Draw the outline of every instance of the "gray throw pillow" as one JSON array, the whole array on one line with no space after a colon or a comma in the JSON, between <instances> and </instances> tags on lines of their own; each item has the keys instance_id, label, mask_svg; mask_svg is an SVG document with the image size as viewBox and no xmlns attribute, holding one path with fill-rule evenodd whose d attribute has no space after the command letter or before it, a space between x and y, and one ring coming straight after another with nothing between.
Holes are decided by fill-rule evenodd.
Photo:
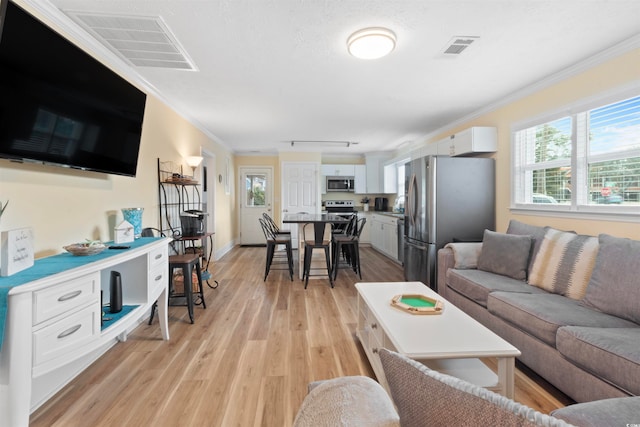
<instances>
[{"instance_id":1,"label":"gray throw pillow","mask_svg":"<svg viewBox=\"0 0 640 427\"><path fill-rule=\"evenodd\" d=\"M599 234L599 248L594 267L583 301L585 305L595 308L605 313L640 323L640 311L639 307L640 295L640 241L623 238L619 238L604 234Z\"/></svg>"},{"instance_id":2,"label":"gray throw pillow","mask_svg":"<svg viewBox=\"0 0 640 427\"><path fill-rule=\"evenodd\" d=\"M512 219L509 223L507 231L507 234L520 235L528 235L532 237L533 242L533 246L531 250L528 266L528 272L530 273L536 257L543 240L548 227L531 225Z\"/></svg>"},{"instance_id":3,"label":"gray throw pillow","mask_svg":"<svg viewBox=\"0 0 640 427\"><path fill-rule=\"evenodd\" d=\"M527 235L515 235L493 232L485 229L482 244L482 249L478 258L478 269L510 277L517 280L525 280L527 276L527 269L532 242L532 237Z\"/></svg>"}]
</instances>

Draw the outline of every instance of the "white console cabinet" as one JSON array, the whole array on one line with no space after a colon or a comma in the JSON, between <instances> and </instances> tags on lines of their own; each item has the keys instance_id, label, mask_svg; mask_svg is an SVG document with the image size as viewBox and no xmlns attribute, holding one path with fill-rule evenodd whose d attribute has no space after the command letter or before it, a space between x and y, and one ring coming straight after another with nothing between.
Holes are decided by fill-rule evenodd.
<instances>
[{"instance_id":1,"label":"white console cabinet","mask_svg":"<svg viewBox=\"0 0 640 427\"><path fill-rule=\"evenodd\" d=\"M131 243L127 250L106 250L102 254L85 257L74 257L67 253L36 261L34 266L13 276L0 278L0 284L4 287L12 286L8 294L4 338L0 352L0 426L28 426L30 413L40 406L117 342L126 340L127 334L141 322L142 318L148 315L151 306L157 299L161 333L164 340L169 340L167 321L168 249L169 238L142 238ZM122 276L123 312L113 315L106 309L105 317L112 317L111 321L101 325L101 290L103 300L108 303L111 271L118 271Z\"/></svg>"}]
</instances>

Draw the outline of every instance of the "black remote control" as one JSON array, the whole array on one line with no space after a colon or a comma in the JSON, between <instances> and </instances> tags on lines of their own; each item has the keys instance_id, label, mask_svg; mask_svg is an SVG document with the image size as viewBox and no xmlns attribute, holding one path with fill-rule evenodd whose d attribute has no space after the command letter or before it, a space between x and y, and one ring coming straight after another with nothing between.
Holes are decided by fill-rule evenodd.
<instances>
[{"instance_id":1,"label":"black remote control","mask_svg":"<svg viewBox=\"0 0 640 427\"><path fill-rule=\"evenodd\" d=\"M129 246L109 246L109 249L114 249L118 250L123 249L128 249L131 247Z\"/></svg>"}]
</instances>

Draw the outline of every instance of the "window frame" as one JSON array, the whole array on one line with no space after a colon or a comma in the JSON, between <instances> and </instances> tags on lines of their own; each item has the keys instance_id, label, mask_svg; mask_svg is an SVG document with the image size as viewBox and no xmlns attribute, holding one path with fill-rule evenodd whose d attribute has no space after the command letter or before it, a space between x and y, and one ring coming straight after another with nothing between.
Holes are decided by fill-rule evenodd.
<instances>
[{"instance_id":1,"label":"window frame","mask_svg":"<svg viewBox=\"0 0 640 427\"><path fill-rule=\"evenodd\" d=\"M640 96L640 83L636 82L602 94L596 95L512 124L510 135L511 156L510 163L511 186L510 193L510 211L543 216L560 216L640 222L640 206L635 205L627 206L597 205L588 203L589 192L587 188L588 172L588 164L621 158L620 153L612 152L587 156L583 153L589 148L579 140L580 132L585 133L579 126L591 110L628 99ZM523 148L519 142L517 134L523 130L555 121L567 117L571 118L571 153L569 165L566 158L533 164L523 164ZM532 170L541 170L570 165L575 188L581 188L571 199L569 204L524 203L518 201L519 192L528 191L522 187L522 180L526 178L525 173ZM625 151L623 158L640 156L640 148Z\"/></svg>"}]
</instances>

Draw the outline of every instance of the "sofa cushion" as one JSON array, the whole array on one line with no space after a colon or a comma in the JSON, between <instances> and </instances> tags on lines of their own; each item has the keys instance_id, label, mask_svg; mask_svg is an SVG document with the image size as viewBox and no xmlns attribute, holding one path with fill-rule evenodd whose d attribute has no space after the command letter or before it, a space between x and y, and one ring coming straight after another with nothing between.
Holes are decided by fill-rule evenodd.
<instances>
[{"instance_id":1,"label":"sofa cushion","mask_svg":"<svg viewBox=\"0 0 640 427\"><path fill-rule=\"evenodd\" d=\"M472 300L484 307L487 307L487 299L489 294L494 291L501 291L525 293L547 293L539 288L531 286L525 282L489 272L478 270L465 270L449 269L447 273L447 283L449 287L467 298Z\"/></svg>"},{"instance_id":2,"label":"sofa cushion","mask_svg":"<svg viewBox=\"0 0 640 427\"><path fill-rule=\"evenodd\" d=\"M385 427L399 426L399 419L392 402L383 388L375 381L370 378L362 376L347 376L324 381L314 385L309 393L305 398L294 420L294 427L372 426Z\"/></svg>"},{"instance_id":3,"label":"sofa cushion","mask_svg":"<svg viewBox=\"0 0 640 427\"><path fill-rule=\"evenodd\" d=\"M525 280L527 276L527 268L532 242L531 236L525 235L518 235L498 233L488 230L484 231L482 246L478 260L478 269L510 277L517 280Z\"/></svg>"},{"instance_id":4,"label":"sofa cushion","mask_svg":"<svg viewBox=\"0 0 640 427\"><path fill-rule=\"evenodd\" d=\"M570 405L566 407L554 410L551 415L576 425L583 427L624 426L631 426L638 425L637 420L640 413L640 397L636 396L632 397L612 398Z\"/></svg>"},{"instance_id":5,"label":"sofa cushion","mask_svg":"<svg viewBox=\"0 0 640 427\"><path fill-rule=\"evenodd\" d=\"M528 274L530 274L532 267L547 229L549 227L535 226L511 219L509 223L507 231L507 234L522 235L528 235L532 237L533 243L528 264Z\"/></svg>"},{"instance_id":6,"label":"sofa cushion","mask_svg":"<svg viewBox=\"0 0 640 427\"><path fill-rule=\"evenodd\" d=\"M600 248L597 256L593 273L590 280L584 300L585 304L607 313L628 319L640 324L640 311L639 307L640 295L640 241L610 236L602 233L599 237Z\"/></svg>"},{"instance_id":7,"label":"sofa cushion","mask_svg":"<svg viewBox=\"0 0 640 427\"><path fill-rule=\"evenodd\" d=\"M640 395L640 346L640 327L628 328L609 328L568 326L558 329L556 346L559 352L568 359L584 369L610 381L633 395Z\"/></svg>"},{"instance_id":8,"label":"sofa cushion","mask_svg":"<svg viewBox=\"0 0 640 427\"><path fill-rule=\"evenodd\" d=\"M457 378L431 370L422 364L397 353L382 348L379 353L391 395L397 407L402 427L422 427L427 425L442 426L490 426L494 427L531 426L559 427L568 425L563 421L543 414L505 397Z\"/></svg>"},{"instance_id":9,"label":"sofa cushion","mask_svg":"<svg viewBox=\"0 0 640 427\"><path fill-rule=\"evenodd\" d=\"M554 293L566 296L573 299L579 300L584 297L592 272L598 250L598 238L592 236L580 235L549 228L546 233L537 255L529 277L529 283Z\"/></svg>"},{"instance_id":10,"label":"sofa cushion","mask_svg":"<svg viewBox=\"0 0 640 427\"><path fill-rule=\"evenodd\" d=\"M552 347L556 347L556 334L559 327L566 326L578 326L624 328L632 328L637 326L632 322L587 308L579 302L556 294L529 294L505 292L493 292L488 296L487 305L489 312L516 326L525 332L539 339Z\"/></svg>"}]
</instances>

